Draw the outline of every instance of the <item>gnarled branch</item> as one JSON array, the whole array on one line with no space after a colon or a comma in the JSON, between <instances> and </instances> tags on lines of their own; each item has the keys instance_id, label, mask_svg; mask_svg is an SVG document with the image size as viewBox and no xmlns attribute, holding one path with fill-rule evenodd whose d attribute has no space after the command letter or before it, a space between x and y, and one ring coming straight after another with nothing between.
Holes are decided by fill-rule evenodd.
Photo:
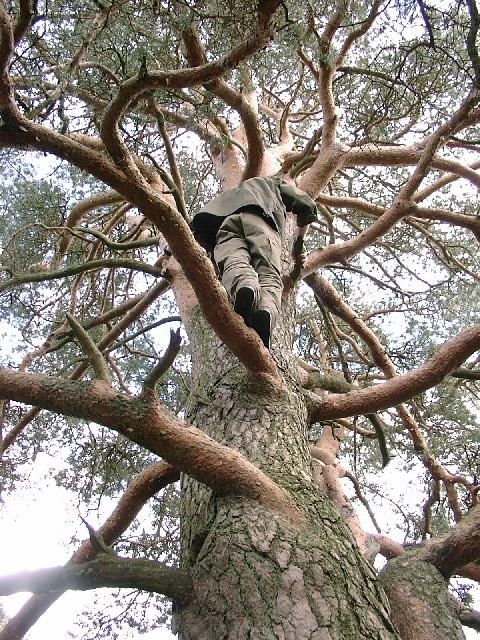
<instances>
[{"instance_id":1,"label":"gnarled branch","mask_svg":"<svg viewBox=\"0 0 480 640\"><path fill-rule=\"evenodd\" d=\"M33 374L15 372L8 369L0 369L0 396L31 404L63 414L92 420L116 431L145 448L162 457L179 469L211 487L220 495L242 495L297 521L301 520L298 510L293 506L288 495L262 472L236 451L215 441L202 432L179 419L160 404L151 390L146 390L140 398L132 398L116 391L102 381L80 382Z\"/></svg>"}]
</instances>

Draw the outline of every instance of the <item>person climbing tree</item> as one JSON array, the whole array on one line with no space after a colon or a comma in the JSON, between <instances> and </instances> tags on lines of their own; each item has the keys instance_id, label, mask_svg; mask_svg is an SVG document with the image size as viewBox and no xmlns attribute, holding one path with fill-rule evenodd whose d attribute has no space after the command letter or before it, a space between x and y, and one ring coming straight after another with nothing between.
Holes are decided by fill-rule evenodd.
<instances>
[{"instance_id":1,"label":"person climbing tree","mask_svg":"<svg viewBox=\"0 0 480 640\"><path fill-rule=\"evenodd\" d=\"M247 325L252 327L258 334L266 347L270 348L271 333L279 315L283 285L281 274L281 253L287 211L292 211L297 217L298 232L292 251L295 261L300 264L304 263L303 242L310 223L317 219L317 209L314 201L304 192L299 190L281 174L270 177L255 177L244 181L240 185L221 194L212 200L194 216L192 223L195 237L208 252L212 252L224 286L233 302L235 311L241 315Z\"/></svg>"}]
</instances>

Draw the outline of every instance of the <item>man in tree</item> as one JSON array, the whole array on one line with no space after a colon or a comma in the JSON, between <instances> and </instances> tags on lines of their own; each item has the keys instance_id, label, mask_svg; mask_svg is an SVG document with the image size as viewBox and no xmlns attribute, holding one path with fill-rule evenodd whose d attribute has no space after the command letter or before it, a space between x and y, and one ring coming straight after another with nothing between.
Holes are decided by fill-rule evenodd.
<instances>
[{"instance_id":1,"label":"man in tree","mask_svg":"<svg viewBox=\"0 0 480 640\"><path fill-rule=\"evenodd\" d=\"M271 333L279 315L283 285L281 275L281 251L287 211L292 211L297 217L298 231L292 253L295 260L300 265L304 263L303 243L309 224L318 218L315 202L304 192L299 190L278 173L271 177L256 177L245 181L239 186L220 194L195 215L192 224L196 238L208 252L212 251L222 279L222 283L233 301L235 311L241 315L247 325L253 327L269 350Z\"/></svg>"}]
</instances>

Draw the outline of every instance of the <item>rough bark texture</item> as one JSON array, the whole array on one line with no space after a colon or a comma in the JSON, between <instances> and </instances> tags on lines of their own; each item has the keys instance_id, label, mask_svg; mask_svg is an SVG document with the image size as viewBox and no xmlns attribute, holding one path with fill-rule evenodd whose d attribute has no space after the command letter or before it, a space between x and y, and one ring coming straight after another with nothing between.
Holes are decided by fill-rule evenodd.
<instances>
[{"instance_id":1,"label":"rough bark texture","mask_svg":"<svg viewBox=\"0 0 480 640\"><path fill-rule=\"evenodd\" d=\"M457 615L451 598L448 593L445 579L432 564L417 560L407 553L401 557L391 560L380 575L380 580L386 592L392 608L392 618L399 631L402 640L464 640L465 636Z\"/></svg>"},{"instance_id":2,"label":"rough bark texture","mask_svg":"<svg viewBox=\"0 0 480 640\"><path fill-rule=\"evenodd\" d=\"M287 355L291 353L291 337L282 327L292 327L293 308L285 310L290 321L275 330L273 355L287 382L287 391L273 394L271 389L254 386L226 349L213 335L199 313L192 314L189 330L194 354L194 378L189 411L189 420L214 438L238 450L290 493L305 519L293 524L252 501L217 497L206 487L187 477L183 477L182 566L190 570L194 586L189 604L176 609L175 624L181 640L262 638L301 640L393 639L397 637L389 618L388 604L371 568L362 557L351 534L325 494L321 493L313 479L307 436L307 412L303 396L295 382Z\"/></svg>"}]
</instances>

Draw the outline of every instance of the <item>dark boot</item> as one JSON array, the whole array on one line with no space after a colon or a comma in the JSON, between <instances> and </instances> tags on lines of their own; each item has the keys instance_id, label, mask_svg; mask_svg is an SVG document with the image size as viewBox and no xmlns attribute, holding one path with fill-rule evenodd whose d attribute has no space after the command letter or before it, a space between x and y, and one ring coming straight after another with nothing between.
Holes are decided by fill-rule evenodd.
<instances>
[{"instance_id":1,"label":"dark boot","mask_svg":"<svg viewBox=\"0 0 480 640\"><path fill-rule=\"evenodd\" d=\"M254 290L250 287L241 287L238 291L236 295L234 307L235 312L239 314L243 318L246 325L250 327L251 323L252 310L255 296Z\"/></svg>"},{"instance_id":2,"label":"dark boot","mask_svg":"<svg viewBox=\"0 0 480 640\"><path fill-rule=\"evenodd\" d=\"M272 326L272 320L271 315L269 311L265 309L258 309L252 313L252 327L257 333L261 339L266 348L270 350L270 342Z\"/></svg>"}]
</instances>

